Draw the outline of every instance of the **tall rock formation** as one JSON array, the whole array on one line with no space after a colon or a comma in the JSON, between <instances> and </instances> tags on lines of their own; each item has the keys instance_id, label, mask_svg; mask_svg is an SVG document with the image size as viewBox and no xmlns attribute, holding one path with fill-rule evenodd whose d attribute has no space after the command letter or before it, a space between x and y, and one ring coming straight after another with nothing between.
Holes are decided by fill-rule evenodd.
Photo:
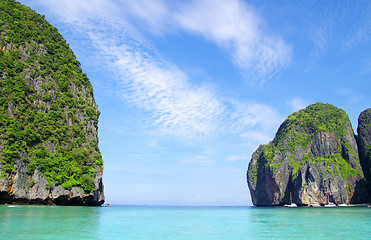
<instances>
[{"instance_id":1,"label":"tall rock formation","mask_svg":"<svg viewBox=\"0 0 371 240\"><path fill-rule=\"evenodd\" d=\"M357 131L358 135L357 139L361 166L362 166L367 183L369 198L368 202L371 202L371 108L369 108L361 113L358 120L358 126Z\"/></svg>"},{"instance_id":2,"label":"tall rock formation","mask_svg":"<svg viewBox=\"0 0 371 240\"><path fill-rule=\"evenodd\" d=\"M272 206L288 204L290 200L290 193L294 202L299 205L325 204L329 201L337 203L358 203L366 201L364 182L364 177L359 159L357 143L347 114L342 110L328 104L317 103L295 113L289 116L281 125L274 139L269 144L260 146L253 154L247 172L247 180L251 195L253 204L257 206Z\"/></svg>"},{"instance_id":3,"label":"tall rock formation","mask_svg":"<svg viewBox=\"0 0 371 240\"><path fill-rule=\"evenodd\" d=\"M93 90L88 78L82 71L74 54L56 28L52 27L43 17L37 14L29 8L11 0L1 0L0 5L0 203L80 205L101 205L104 201L102 177L103 169L103 161L98 146L97 129L99 112L93 96Z\"/></svg>"}]
</instances>

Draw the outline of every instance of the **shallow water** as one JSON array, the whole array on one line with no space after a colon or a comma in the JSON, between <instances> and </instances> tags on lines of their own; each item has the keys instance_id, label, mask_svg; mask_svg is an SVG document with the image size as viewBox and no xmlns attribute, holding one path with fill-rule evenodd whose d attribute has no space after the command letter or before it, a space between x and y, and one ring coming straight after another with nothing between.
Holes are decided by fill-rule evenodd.
<instances>
[{"instance_id":1,"label":"shallow water","mask_svg":"<svg viewBox=\"0 0 371 240\"><path fill-rule=\"evenodd\" d=\"M371 208L364 207L332 208L286 208L282 207L270 208L238 207L170 207L136 206L86 207L39 206L0 206L0 239L98 239L153 240L206 240L210 239L217 240L272 239L371 239Z\"/></svg>"}]
</instances>

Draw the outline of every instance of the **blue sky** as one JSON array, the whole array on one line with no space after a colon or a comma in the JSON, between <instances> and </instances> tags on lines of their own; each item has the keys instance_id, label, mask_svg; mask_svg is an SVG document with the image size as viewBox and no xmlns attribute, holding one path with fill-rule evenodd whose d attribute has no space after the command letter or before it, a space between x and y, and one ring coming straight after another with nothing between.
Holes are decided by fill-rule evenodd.
<instances>
[{"instance_id":1,"label":"blue sky","mask_svg":"<svg viewBox=\"0 0 371 240\"><path fill-rule=\"evenodd\" d=\"M345 110L349 116L355 130L360 112L370 107L371 71L371 3L367 1L292 1L194 0L190 1L144 0L20 0L42 15L60 31L72 48L93 85L95 97L101 113L99 121L99 144L104 160L104 179L106 202L124 204L178 205L252 205L246 182L246 169L252 154L257 147L272 140L278 127L288 115L313 103L319 102L330 103Z\"/></svg>"}]
</instances>

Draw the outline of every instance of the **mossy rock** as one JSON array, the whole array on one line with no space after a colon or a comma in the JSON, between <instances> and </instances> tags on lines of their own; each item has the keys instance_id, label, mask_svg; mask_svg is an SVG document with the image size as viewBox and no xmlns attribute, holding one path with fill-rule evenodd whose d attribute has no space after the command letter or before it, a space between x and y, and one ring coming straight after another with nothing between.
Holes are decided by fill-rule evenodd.
<instances>
[{"instance_id":1,"label":"mossy rock","mask_svg":"<svg viewBox=\"0 0 371 240\"><path fill-rule=\"evenodd\" d=\"M355 202L364 201L356 192L364 178L358 155L357 144L349 118L344 111L329 104L316 103L289 116L281 125L277 132L275 137L270 143L260 146L251 159L247 174L250 191L255 205L283 205L290 200L286 198L291 194L298 204L307 205L326 202L328 195L336 202Z\"/></svg>"},{"instance_id":2,"label":"mossy rock","mask_svg":"<svg viewBox=\"0 0 371 240\"><path fill-rule=\"evenodd\" d=\"M2 0L0 4L0 151L0 164L1 178L9 180L19 173L18 168L26 166L28 176L32 176L37 169L47 180L49 186L63 186L66 191L75 188L80 188L86 194L93 194L98 191L103 169L103 162L98 146L97 132L99 112L93 96L93 88L87 76L82 70L73 52L55 27L51 26L41 15L13 0ZM36 184L31 182L26 187L26 192Z\"/></svg>"}]
</instances>

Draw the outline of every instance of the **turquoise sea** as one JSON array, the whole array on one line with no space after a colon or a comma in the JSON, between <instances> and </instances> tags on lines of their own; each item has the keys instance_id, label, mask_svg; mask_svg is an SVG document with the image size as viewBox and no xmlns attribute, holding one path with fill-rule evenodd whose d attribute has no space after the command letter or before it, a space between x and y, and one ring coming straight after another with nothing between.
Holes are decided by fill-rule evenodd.
<instances>
[{"instance_id":1,"label":"turquoise sea","mask_svg":"<svg viewBox=\"0 0 371 240\"><path fill-rule=\"evenodd\" d=\"M112 239L138 240L227 240L264 239L371 239L371 208L364 207L332 208L287 208L283 207L269 208L241 207L177 207L133 206L89 207L39 206L11 206L1 205L0 210L0 239L20 239L24 240L39 239Z\"/></svg>"}]
</instances>

